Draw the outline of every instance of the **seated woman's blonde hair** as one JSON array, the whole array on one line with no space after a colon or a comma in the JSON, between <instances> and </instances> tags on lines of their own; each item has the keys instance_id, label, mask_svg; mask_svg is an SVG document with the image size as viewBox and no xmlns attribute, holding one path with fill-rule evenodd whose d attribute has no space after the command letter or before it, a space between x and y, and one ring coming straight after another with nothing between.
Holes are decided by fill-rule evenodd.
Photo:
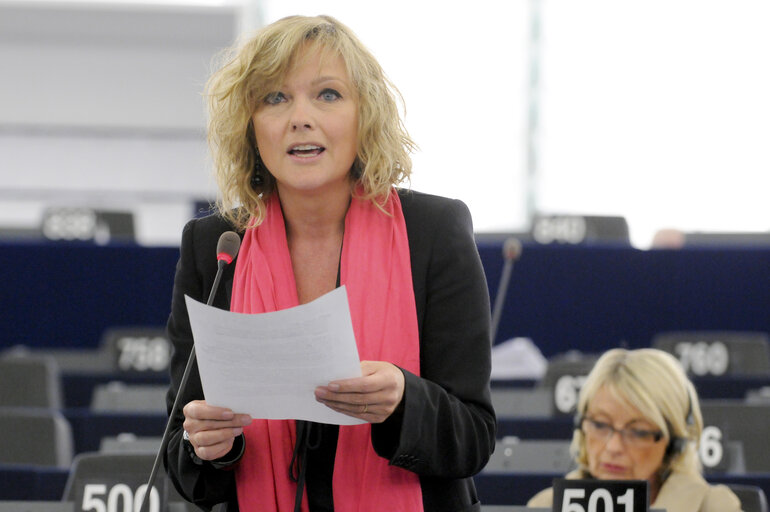
<instances>
[{"instance_id":1,"label":"seated woman's blonde hair","mask_svg":"<svg viewBox=\"0 0 770 512\"><path fill-rule=\"evenodd\" d=\"M598 359L581 389L577 407L577 417L581 418L586 414L590 402L600 388L605 387L618 399L634 407L648 420L657 426L663 434L668 447L659 471L662 476L672 472L700 473L701 469L697 448L703 426L702 416L696 391L678 360L668 353L657 349L647 348L638 350L611 349ZM576 428L573 435L571 450L580 470L588 473L588 464L585 437L581 429Z\"/></svg>"},{"instance_id":2,"label":"seated woman's blonde hair","mask_svg":"<svg viewBox=\"0 0 770 512\"><path fill-rule=\"evenodd\" d=\"M411 172L410 152L416 147L403 125L398 108L399 92L387 78L376 60L349 28L330 16L291 16L277 21L258 31L241 45L231 48L225 55L225 64L211 76L206 85L205 94L208 104L208 140L212 155L214 171L221 196L217 205L220 212L240 230L259 224L264 219L265 201L275 190L275 180L262 165L255 142L252 115L268 95L280 88L286 77L301 56L320 50L322 58L341 56L345 63L349 77L358 95L359 114L357 155L350 173L351 189L360 191L360 196L378 204L385 199L393 186L408 180ZM252 177L257 166L262 166L263 184L252 187Z\"/></svg>"}]
</instances>

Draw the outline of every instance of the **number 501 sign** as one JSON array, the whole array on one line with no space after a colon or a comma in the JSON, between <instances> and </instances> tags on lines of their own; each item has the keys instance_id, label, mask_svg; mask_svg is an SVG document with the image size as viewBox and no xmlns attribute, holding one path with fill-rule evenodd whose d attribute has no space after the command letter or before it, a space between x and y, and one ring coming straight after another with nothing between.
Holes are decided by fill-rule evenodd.
<instances>
[{"instance_id":1,"label":"number 501 sign","mask_svg":"<svg viewBox=\"0 0 770 512\"><path fill-rule=\"evenodd\" d=\"M553 512L649 512L648 482L640 480L578 480L561 478L553 480L554 486Z\"/></svg>"}]
</instances>

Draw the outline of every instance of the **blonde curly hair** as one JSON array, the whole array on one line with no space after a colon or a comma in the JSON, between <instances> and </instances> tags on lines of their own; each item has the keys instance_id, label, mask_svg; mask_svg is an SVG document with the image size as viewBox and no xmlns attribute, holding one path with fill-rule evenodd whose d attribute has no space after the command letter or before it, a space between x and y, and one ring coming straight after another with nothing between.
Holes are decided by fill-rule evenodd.
<instances>
[{"instance_id":1,"label":"blonde curly hair","mask_svg":"<svg viewBox=\"0 0 770 512\"><path fill-rule=\"evenodd\" d=\"M393 187L409 179L411 172L411 153L416 147L406 130L399 113L397 99L404 105L400 93L385 75L380 65L349 28L330 16L323 15L314 17L292 16L281 19L263 28L241 45L232 47L226 52L224 65L210 77L205 88L209 116L208 127L208 140L212 155L215 175L220 194L217 203L218 211L239 230L258 225L265 217L265 202L275 191L275 179L267 172L263 172L264 184L252 188L251 179L257 166L263 167L258 153L251 117L267 95L278 89L300 56L319 50L323 56L341 56L358 95L359 110L357 155L350 173L351 191L359 191L360 197L381 206Z\"/></svg>"}]
</instances>

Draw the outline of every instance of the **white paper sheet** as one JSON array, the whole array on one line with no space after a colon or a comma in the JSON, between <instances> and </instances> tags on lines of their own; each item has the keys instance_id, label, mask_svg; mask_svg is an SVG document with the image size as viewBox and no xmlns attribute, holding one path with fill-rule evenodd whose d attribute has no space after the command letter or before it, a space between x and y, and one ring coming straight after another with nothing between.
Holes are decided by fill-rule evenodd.
<instances>
[{"instance_id":1,"label":"white paper sheet","mask_svg":"<svg viewBox=\"0 0 770 512\"><path fill-rule=\"evenodd\" d=\"M315 400L314 389L335 380L361 376L360 362L355 341L345 287L341 286L310 303L281 311L259 314L235 313L208 306L185 295L204 394L208 403L229 408L238 413L249 413L253 418L274 419L300 419L340 425L361 424L361 420L336 412Z\"/></svg>"}]
</instances>

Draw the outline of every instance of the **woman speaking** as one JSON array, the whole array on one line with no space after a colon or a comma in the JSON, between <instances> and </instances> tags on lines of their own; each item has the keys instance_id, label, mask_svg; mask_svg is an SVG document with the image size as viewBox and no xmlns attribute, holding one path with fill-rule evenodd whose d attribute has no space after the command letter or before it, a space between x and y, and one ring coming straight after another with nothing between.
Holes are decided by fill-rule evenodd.
<instances>
[{"instance_id":1,"label":"woman speaking","mask_svg":"<svg viewBox=\"0 0 770 512\"><path fill-rule=\"evenodd\" d=\"M489 297L467 206L457 201L398 188L410 176L412 144L397 112L396 93L378 64L347 27L330 17L294 17L271 23L234 51L229 61L212 76L205 89L209 105L209 137L220 195L218 214L188 222L183 234L167 331L174 345L168 405L173 404L193 341L184 296L204 300L216 273L215 248L221 232L235 230L242 238L240 253L225 275L213 305L239 313L264 313L307 303L343 284L346 288L361 365L361 377L319 384L314 398L334 410L365 421L363 425L345 426L253 418L206 402L196 367L180 399L183 409L172 416L172 435L163 461L178 490L191 501L207 509L224 502L227 510L270 511L476 511L480 506L471 476L484 467L495 445L495 416L490 402Z\"/></svg>"}]
</instances>

